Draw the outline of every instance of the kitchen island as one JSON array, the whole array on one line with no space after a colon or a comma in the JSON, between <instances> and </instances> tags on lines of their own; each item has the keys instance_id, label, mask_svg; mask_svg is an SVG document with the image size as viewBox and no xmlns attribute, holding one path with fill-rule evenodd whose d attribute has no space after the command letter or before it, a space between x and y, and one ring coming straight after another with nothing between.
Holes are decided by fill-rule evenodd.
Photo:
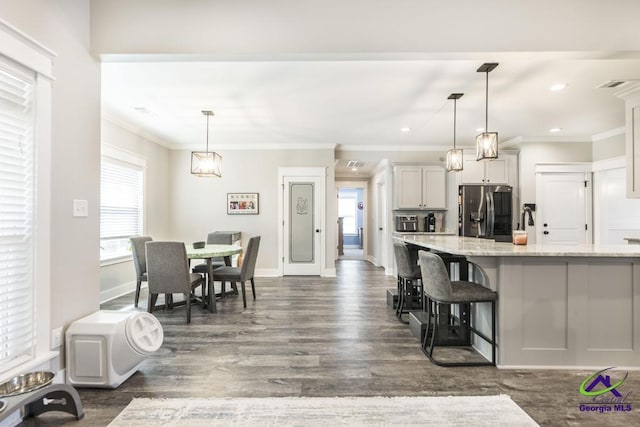
<instances>
[{"instance_id":1,"label":"kitchen island","mask_svg":"<svg viewBox=\"0 0 640 427\"><path fill-rule=\"evenodd\" d=\"M488 287L498 292L497 330L498 334L498 366L511 368L530 367L551 368L640 367L640 245L594 245L572 246L537 245L516 245L484 239L452 236L401 235L394 239L433 251L464 256L484 271ZM479 305L473 320L484 331L490 331L490 308ZM480 340L473 345L485 356L490 355L490 348Z\"/></svg>"}]
</instances>

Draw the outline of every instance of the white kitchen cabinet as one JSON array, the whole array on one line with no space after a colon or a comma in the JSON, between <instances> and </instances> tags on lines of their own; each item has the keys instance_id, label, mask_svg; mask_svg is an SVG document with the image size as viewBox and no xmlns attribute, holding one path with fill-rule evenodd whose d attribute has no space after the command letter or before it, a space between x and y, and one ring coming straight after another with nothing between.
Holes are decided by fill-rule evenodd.
<instances>
[{"instance_id":1,"label":"white kitchen cabinet","mask_svg":"<svg viewBox=\"0 0 640 427\"><path fill-rule=\"evenodd\" d=\"M463 170L461 173L461 180L463 184L509 184L509 175L510 157L503 155L496 160L476 161L475 156L464 156Z\"/></svg>"},{"instance_id":2,"label":"white kitchen cabinet","mask_svg":"<svg viewBox=\"0 0 640 427\"><path fill-rule=\"evenodd\" d=\"M446 172L444 168L439 166L396 166L394 169L394 209L446 209Z\"/></svg>"}]
</instances>

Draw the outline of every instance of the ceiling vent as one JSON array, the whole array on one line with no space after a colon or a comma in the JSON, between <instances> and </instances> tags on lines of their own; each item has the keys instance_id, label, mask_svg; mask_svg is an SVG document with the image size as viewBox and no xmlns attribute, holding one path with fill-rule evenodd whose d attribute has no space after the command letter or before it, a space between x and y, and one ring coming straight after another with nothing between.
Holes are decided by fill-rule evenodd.
<instances>
[{"instance_id":1,"label":"ceiling vent","mask_svg":"<svg viewBox=\"0 0 640 427\"><path fill-rule=\"evenodd\" d=\"M351 160L353 161L347 161L347 167L350 168L360 168L364 166L365 164L364 162L356 161Z\"/></svg>"},{"instance_id":2,"label":"ceiling vent","mask_svg":"<svg viewBox=\"0 0 640 427\"><path fill-rule=\"evenodd\" d=\"M595 88L617 88L627 83L626 81L620 80L609 80L605 82L600 84Z\"/></svg>"}]
</instances>

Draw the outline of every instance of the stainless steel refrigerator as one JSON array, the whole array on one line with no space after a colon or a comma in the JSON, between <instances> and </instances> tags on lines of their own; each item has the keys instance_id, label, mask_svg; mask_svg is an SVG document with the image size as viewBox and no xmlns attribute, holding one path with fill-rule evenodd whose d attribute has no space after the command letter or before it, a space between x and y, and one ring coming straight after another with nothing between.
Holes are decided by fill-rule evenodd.
<instances>
[{"instance_id":1,"label":"stainless steel refrigerator","mask_svg":"<svg viewBox=\"0 0 640 427\"><path fill-rule=\"evenodd\" d=\"M458 236L466 236L493 239L497 241L511 242L513 225L512 220L512 187L505 185L460 185L458 195Z\"/></svg>"}]
</instances>

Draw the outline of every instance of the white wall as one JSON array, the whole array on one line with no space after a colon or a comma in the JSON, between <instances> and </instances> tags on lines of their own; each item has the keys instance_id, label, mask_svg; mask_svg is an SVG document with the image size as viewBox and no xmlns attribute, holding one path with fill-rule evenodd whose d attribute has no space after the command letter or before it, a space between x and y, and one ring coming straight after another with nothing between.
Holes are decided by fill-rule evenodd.
<instances>
[{"instance_id":1,"label":"white wall","mask_svg":"<svg viewBox=\"0 0 640 427\"><path fill-rule=\"evenodd\" d=\"M53 328L64 325L98 309L99 279L99 221L100 85L100 63L89 54L89 3L83 0L3 0L0 4L0 17L12 25L57 53L53 69L56 80L53 84L52 117L52 171L50 179L52 188L51 253L51 324ZM87 199L89 204L89 216L85 218L72 218L72 199Z\"/></svg>"},{"instance_id":2,"label":"white wall","mask_svg":"<svg viewBox=\"0 0 640 427\"><path fill-rule=\"evenodd\" d=\"M593 153L592 157L594 162L601 160L608 159L620 156L624 156L626 151L625 140L625 134L624 132L604 138L600 138L593 141L593 148L592 146Z\"/></svg>"},{"instance_id":3,"label":"white wall","mask_svg":"<svg viewBox=\"0 0 640 427\"><path fill-rule=\"evenodd\" d=\"M169 207L171 199L169 192L169 150L158 144L119 124L103 118L101 132L101 140L103 145L107 145L144 158L146 162L145 179L144 233L158 240L168 239L170 235ZM123 262L100 267L100 301L104 301L131 291L135 288L135 269L131 260Z\"/></svg>"},{"instance_id":4,"label":"white wall","mask_svg":"<svg viewBox=\"0 0 640 427\"><path fill-rule=\"evenodd\" d=\"M630 199L626 197L626 165L624 157L620 157L594 162L593 186L594 198L594 244L628 244L623 238L640 238L640 199Z\"/></svg>"},{"instance_id":5,"label":"white wall","mask_svg":"<svg viewBox=\"0 0 640 427\"><path fill-rule=\"evenodd\" d=\"M256 267L256 274L276 274L278 267L278 191L282 191L278 181L278 167L327 167L327 176L326 225L332 229L337 219L336 208L334 174L334 156L332 148L321 150L282 150L222 151L222 178L201 178L190 174L190 152L181 150L170 151L170 175L169 192L171 196L170 207L170 230L171 238L189 243L206 239L207 232L218 230L241 231L243 247L251 236L261 235L261 244ZM228 192L259 192L259 215L226 215L226 198ZM325 233L326 243L325 268L334 268L336 242L333 233Z\"/></svg>"}]
</instances>

